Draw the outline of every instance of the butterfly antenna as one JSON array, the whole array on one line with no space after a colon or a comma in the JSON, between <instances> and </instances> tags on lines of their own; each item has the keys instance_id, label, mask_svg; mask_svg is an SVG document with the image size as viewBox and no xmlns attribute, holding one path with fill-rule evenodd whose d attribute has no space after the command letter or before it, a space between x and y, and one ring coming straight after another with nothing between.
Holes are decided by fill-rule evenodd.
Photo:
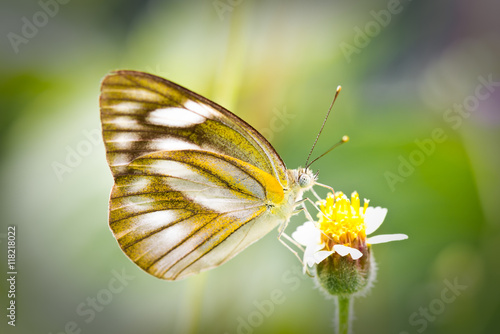
<instances>
[{"instance_id":1,"label":"butterfly antenna","mask_svg":"<svg viewBox=\"0 0 500 334\"><path fill-rule=\"evenodd\" d=\"M349 137L346 135L344 135L339 142L338 142L329 149L324 153L319 156L320 157L315 158L312 162L307 165L306 164L306 169L310 167L313 163L337 147L344 143L348 142L349 141Z\"/></svg>"},{"instance_id":2,"label":"butterfly antenna","mask_svg":"<svg viewBox=\"0 0 500 334\"><path fill-rule=\"evenodd\" d=\"M307 166L311 165L309 164L308 163L312 153L321 134L327 120L335 102L341 90L341 86L339 85L337 88L334 98L325 117L322 125L320 131L319 131L317 136L307 158L305 165ZM324 155L323 153L322 157ZM316 160L319 158L315 159Z\"/></svg>"}]
</instances>

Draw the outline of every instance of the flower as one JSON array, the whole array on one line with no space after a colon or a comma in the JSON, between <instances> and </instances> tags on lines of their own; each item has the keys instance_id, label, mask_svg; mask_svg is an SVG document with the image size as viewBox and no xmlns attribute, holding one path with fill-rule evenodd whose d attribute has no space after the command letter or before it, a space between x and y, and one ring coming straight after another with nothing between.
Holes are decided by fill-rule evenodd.
<instances>
[{"instance_id":1,"label":"flower","mask_svg":"<svg viewBox=\"0 0 500 334\"><path fill-rule=\"evenodd\" d=\"M379 207L368 207L369 202L366 198L361 207L358 192L352 193L350 201L342 192L328 193L327 198L316 203L319 205L318 221L307 221L292 234L292 238L305 247L303 263L305 273L308 267L314 267L314 278L318 287L327 297L336 299L337 313L335 321L337 325L337 333L350 333L352 301L355 297L366 294L373 285L376 277L376 267L371 245L391 241L407 239L407 235L401 234L382 235L367 237L379 228L387 215L387 209ZM310 213L306 215L312 219Z\"/></svg>"},{"instance_id":2,"label":"flower","mask_svg":"<svg viewBox=\"0 0 500 334\"><path fill-rule=\"evenodd\" d=\"M378 229L387 215L387 209L379 207L368 207L369 201L364 198L364 204L361 208L358 192L351 193L351 202L342 192L328 193L326 200L318 202L320 210L318 214L318 222L307 221L291 235L297 242L306 247L304 254L304 272L307 266L311 267L322 262L331 255L335 253L343 257L350 255L353 261L360 259L363 255L368 256L370 245L392 241L408 239L406 234L389 234L367 237Z\"/></svg>"}]
</instances>

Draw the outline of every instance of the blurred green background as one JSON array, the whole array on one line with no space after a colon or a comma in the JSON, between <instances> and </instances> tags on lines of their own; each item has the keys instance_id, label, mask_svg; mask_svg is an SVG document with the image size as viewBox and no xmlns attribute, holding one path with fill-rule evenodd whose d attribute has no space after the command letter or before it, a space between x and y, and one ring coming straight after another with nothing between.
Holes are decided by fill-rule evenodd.
<instances>
[{"instance_id":1,"label":"blurred green background","mask_svg":"<svg viewBox=\"0 0 500 334\"><path fill-rule=\"evenodd\" d=\"M248 0L166 1L66 1L1 1L0 92L1 96L0 165L2 226L0 231L1 305L0 332L7 333L332 333L333 301L325 299L309 277L301 275L296 258L277 242L275 231L221 267L179 282L164 282L141 271L122 253L107 226L107 202L112 183L101 140L98 103L100 81L111 69L137 69L168 78L227 107L266 135L290 169L303 164L339 83L343 89L314 154L322 153L346 133L352 140L313 165L321 171L319 180L349 194L353 190L390 211L379 233L407 233L410 240L373 246L378 265L377 283L368 295L355 301L354 333L491 333L498 330L494 323L500 312L500 220L498 216L500 155L500 39L499 2L487 1L252 1ZM7 225L17 226L17 315L15 328L7 325ZM289 223L289 234L305 220L300 214ZM268 306L272 294L282 294L281 303ZM458 284L463 288L451 291L448 285Z\"/></svg>"}]
</instances>

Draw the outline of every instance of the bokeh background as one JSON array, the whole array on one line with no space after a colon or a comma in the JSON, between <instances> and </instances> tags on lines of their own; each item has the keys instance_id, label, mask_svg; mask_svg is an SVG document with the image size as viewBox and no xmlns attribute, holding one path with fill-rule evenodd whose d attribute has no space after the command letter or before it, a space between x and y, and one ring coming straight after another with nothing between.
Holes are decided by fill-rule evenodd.
<instances>
[{"instance_id":1,"label":"bokeh background","mask_svg":"<svg viewBox=\"0 0 500 334\"><path fill-rule=\"evenodd\" d=\"M106 162L100 131L98 100L100 81L109 71L117 69L142 70L168 78L227 107L265 134L291 169L303 164L339 83L344 87L314 153L323 152L346 133L352 140L315 163L314 168L320 170L320 181L350 194L354 189L373 203L390 209L380 233L407 233L410 240L374 246L378 267L377 283L368 295L355 301L354 333L495 333L495 321L500 313L500 220L498 216L500 153L500 39L499 2L482 1L252 1L248 0L166 1L68 0L1 1L0 78L1 109L0 118L1 288L1 333L332 333L333 301L325 298L309 277L301 275L297 260L277 240L273 232L218 269L178 282L163 282L141 271L123 255L107 226L107 203L112 181ZM17 226L17 316L15 328L7 325L6 236L8 224ZM299 215L290 222L289 233L305 220ZM271 296L278 294L281 302L270 307ZM461 285L454 291L448 285Z\"/></svg>"}]
</instances>

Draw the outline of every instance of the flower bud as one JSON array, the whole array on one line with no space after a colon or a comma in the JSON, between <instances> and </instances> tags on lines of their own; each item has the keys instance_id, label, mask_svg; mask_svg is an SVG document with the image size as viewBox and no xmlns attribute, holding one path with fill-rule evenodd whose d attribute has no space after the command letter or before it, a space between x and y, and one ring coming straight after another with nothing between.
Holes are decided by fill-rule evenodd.
<instances>
[{"instance_id":1,"label":"flower bud","mask_svg":"<svg viewBox=\"0 0 500 334\"><path fill-rule=\"evenodd\" d=\"M374 259L371 253L371 247L367 246L360 251L364 254L359 259L355 260L350 256L342 256L337 253L333 253L321 262L316 265L316 280L321 288L330 295L347 297L348 296L364 294L368 290L375 278L376 274Z\"/></svg>"}]
</instances>

